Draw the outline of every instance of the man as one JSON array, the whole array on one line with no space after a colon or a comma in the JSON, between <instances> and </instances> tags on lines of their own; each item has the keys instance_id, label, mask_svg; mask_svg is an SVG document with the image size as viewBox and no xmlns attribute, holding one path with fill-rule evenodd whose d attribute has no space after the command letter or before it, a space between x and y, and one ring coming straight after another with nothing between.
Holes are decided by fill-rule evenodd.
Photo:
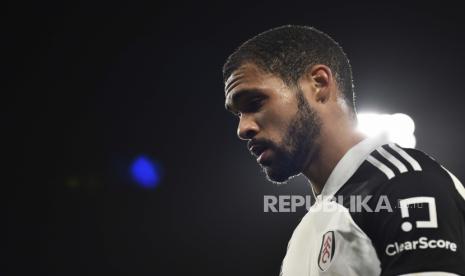
<instances>
[{"instance_id":1,"label":"man","mask_svg":"<svg viewBox=\"0 0 465 276\"><path fill-rule=\"evenodd\" d=\"M388 141L384 136L368 139L356 131L357 124L351 67L341 47L327 35L311 27L297 26L283 26L257 35L243 44L229 57L224 66L226 108L239 117L237 135L243 140L264 170L269 180L282 184L301 172L309 179L316 201L293 232L280 272L285 276L316 275L444 275L465 275L465 189L458 179L434 160L418 150L402 148Z\"/></svg>"}]
</instances>

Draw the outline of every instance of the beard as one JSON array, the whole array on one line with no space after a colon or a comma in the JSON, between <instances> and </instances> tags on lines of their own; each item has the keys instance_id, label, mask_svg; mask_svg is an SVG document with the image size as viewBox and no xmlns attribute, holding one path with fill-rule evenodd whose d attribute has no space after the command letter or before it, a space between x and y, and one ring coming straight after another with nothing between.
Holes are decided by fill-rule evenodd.
<instances>
[{"instance_id":1,"label":"beard","mask_svg":"<svg viewBox=\"0 0 465 276\"><path fill-rule=\"evenodd\" d=\"M268 146L274 151L275 157L271 163L262 166L268 180L277 184L284 184L297 175L301 173L306 163L310 158L315 149L314 142L319 135L321 127L321 122L318 116L312 109L305 98L302 91L300 89L297 94L298 111L290 123L285 133L282 143L279 145L271 141L267 141Z\"/></svg>"}]
</instances>

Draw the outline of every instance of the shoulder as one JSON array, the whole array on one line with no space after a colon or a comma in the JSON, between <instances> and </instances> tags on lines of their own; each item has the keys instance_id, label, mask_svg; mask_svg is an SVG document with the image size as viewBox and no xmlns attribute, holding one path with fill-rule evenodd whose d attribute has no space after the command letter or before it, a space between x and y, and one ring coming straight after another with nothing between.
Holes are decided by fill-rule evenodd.
<instances>
[{"instance_id":1,"label":"shoulder","mask_svg":"<svg viewBox=\"0 0 465 276\"><path fill-rule=\"evenodd\" d=\"M450 173L441 166L438 162L428 155L419 150L402 148L394 144L387 144L378 148L369 155L351 179L340 189L336 195L348 196L355 195L371 195L374 199L384 195L396 199L419 195L430 195L450 197L454 197L457 192L457 188Z\"/></svg>"},{"instance_id":2,"label":"shoulder","mask_svg":"<svg viewBox=\"0 0 465 276\"><path fill-rule=\"evenodd\" d=\"M344 197L344 204L349 210L352 217L357 224L370 238L376 250L384 272L404 272L421 271L414 263L428 262L432 269L441 269L448 272L448 265L456 272L464 272L463 267L457 265L465 260L465 254L463 250L465 243L463 235L465 228L465 200L458 190L464 186L458 181L454 183L454 177L435 160L419 150L402 148L396 145L391 144L382 146L371 153L356 173L337 194ZM411 260L412 264L401 266L407 260ZM445 245L439 249L438 244Z\"/></svg>"},{"instance_id":3,"label":"shoulder","mask_svg":"<svg viewBox=\"0 0 465 276\"><path fill-rule=\"evenodd\" d=\"M465 212L465 189L458 179L449 172L430 156L419 150L402 148L394 144L381 146L371 153L353 176L335 195L350 212L355 221L363 228L372 228L372 220L384 220L389 217L397 217L402 211L401 206L415 204L421 204L432 201L440 209L450 209L459 212Z\"/></svg>"}]
</instances>

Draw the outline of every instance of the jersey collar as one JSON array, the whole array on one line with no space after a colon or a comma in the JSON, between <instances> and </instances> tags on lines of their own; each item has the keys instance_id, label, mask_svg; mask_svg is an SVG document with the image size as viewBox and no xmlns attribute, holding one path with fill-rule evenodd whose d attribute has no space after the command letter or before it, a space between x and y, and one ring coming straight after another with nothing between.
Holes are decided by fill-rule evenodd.
<instances>
[{"instance_id":1,"label":"jersey collar","mask_svg":"<svg viewBox=\"0 0 465 276\"><path fill-rule=\"evenodd\" d=\"M352 176L372 151L388 142L388 137L386 133L383 133L378 136L367 138L350 148L340 160L332 171L323 188L322 193L315 197L320 199L322 198L331 198ZM316 195L312 188L314 196Z\"/></svg>"}]
</instances>

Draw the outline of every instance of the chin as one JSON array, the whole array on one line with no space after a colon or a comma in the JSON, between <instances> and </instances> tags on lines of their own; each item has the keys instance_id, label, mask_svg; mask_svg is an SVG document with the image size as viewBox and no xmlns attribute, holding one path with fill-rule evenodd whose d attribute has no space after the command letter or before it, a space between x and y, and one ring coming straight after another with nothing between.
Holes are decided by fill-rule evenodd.
<instances>
[{"instance_id":1,"label":"chin","mask_svg":"<svg viewBox=\"0 0 465 276\"><path fill-rule=\"evenodd\" d=\"M268 180L276 184L287 184L288 181L299 174L300 173L293 173L293 172L276 169L269 167L264 167L264 171Z\"/></svg>"}]
</instances>

